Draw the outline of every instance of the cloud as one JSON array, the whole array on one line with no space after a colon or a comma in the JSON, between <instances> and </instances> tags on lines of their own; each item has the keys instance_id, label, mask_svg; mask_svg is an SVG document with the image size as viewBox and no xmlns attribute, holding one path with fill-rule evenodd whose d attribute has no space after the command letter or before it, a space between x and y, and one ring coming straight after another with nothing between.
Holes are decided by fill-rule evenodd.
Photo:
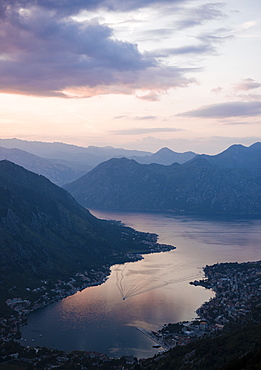
<instances>
[{"instance_id":1,"label":"cloud","mask_svg":"<svg viewBox=\"0 0 261 370\"><path fill-rule=\"evenodd\" d=\"M151 55L158 58L163 57L165 58L172 55L198 55L200 56L204 54L208 55L212 54L216 54L217 50L217 46L234 37L231 34L231 30L224 28L219 28L205 33L201 33L195 36L194 37L196 43L183 46L170 48L159 49L152 51Z\"/></svg>"},{"instance_id":2,"label":"cloud","mask_svg":"<svg viewBox=\"0 0 261 370\"><path fill-rule=\"evenodd\" d=\"M145 116L136 116L133 118L130 119L139 120L153 120L157 118L157 116L147 115ZM120 116L115 116L114 119L123 119L128 118L130 117L126 115L122 115Z\"/></svg>"},{"instance_id":3,"label":"cloud","mask_svg":"<svg viewBox=\"0 0 261 370\"><path fill-rule=\"evenodd\" d=\"M232 30L231 30L227 28L219 28L211 32L201 34L196 38L204 44L218 45L223 43L223 42L233 38L234 37L232 34Z\"/></svg>"},{"instance_id":4,"label":"cloud","mask_svg":"<svg viewBox=\"0 0 261 370\"><path fill-rule=\"evenodd\" d=\"M156 101L160 100L159 95L159 93L155 92L151 92L143 95L136 95L136 97L142 100L149 101Z\"/></svg>"},{"instance_id":5,"label":"cloud","mask_svg":"<svg viewBox=\"0 0 261 370\"><path fill-rule=\"evenodd\" d=\"M183 113L177 114L177 116L190 117L213 118L222 118L246 116L250 117L257 116L261 115L261 101L254 101L252 102L230 102L226 103L214 104L208 106L204 106L198 109L189 111Z\"/></svg>"},{"instance_id":6,"label":"cloud","mask_svg":"<svg viewBox=\"0 0 261 370\"><path fill-rule=\"evenodd\" d=\"M115 116L114 119L124 119L129 117L126 115L118 115L120 116Z\"/></svg>"},{"instance_id":7,"label":"cloud","mask_svg":"<svg viewBox=\"0 0 261 370\"><path fill-rule=\"evenodd\" d=\"M152 54L164 56L165 57L170 55L174 55L193 54L209 54L214 52L215 48L210 44L204 43L196 45L189 45L180 47L163 49L156 51Z\"/></svg>"},{"instance_id":8,"label":"cloud","mask_svg":"<svg viewBox=\"0 0 261 370\"><path fill-rule=\"evenodd\" d=\"M222 124L227 125L234 125L232 126L239 125L249 125L250 123L251 122L243 121L236 121L232 120L234 121L228 120L222 120ZM257 123L256 121L255 124ZM260 123L259 121L258 123Z\"/></svg>"},{"instance_id":9,"label":"cloud","mask_svg":"<svg viewBox=\"0 0 261 370\"><path fill-rule=\"evenodd\" d=\"M134 119L137 120L153 120L157 118L156 116L146 115L148 116L135 116Z\"/></svg>"},{"instance_id":10,"label":"cloud","mask_svg":"<svg viewBox=\"0 0 261 370\"><path fill-rule=\"evenodd\" d=\"M219 86L217 87L212 89L211 92L216 94L220 94L223 90L223 88Z\"/></svg>"},{"instance_id":11,"label":"cloud","mask_svg":"<svg viewBox=\"0 0 261 370\"><path fill-rule=\"evenodd\" d=\"M237 91L246 91L254 89L261 87L261 83L255 82L256 81L250 78L246 78L248 79L243 79L242 81L237 84L234 85L234 90Z\"/></svg>"},{"instance_id":12,"label":"cloud","mask_svg":"<svg viewBox=\"0 0 261 370\"><path fill-rule=\"evenodd\" d=\"M177 22L177 28L180 29L189 28L197 26L199 26L210 20L224 18L225 16L221 9L224 5L224 3L220 3L216 2L218 3L207 3L200 6L187 9L184 10L185 14L182 19Z\"/></svg>"},{"instance_id":13,"label":"cloud","mask_svg":"<svg viewBox=\"0 0 261 370\"><path fill-rule=\"evenodd\" d=\"M137 128L122 130L117 130L109 131L113 134L118 135L136 135L154 133L171 132L184 131L181 129L171 128L167 127L161 128L163 127L158 127L154 128ZM143 118L138 118L141 119L145 119Z\"/></svg>"},{"instance_id":14,"label":"cloud","mask_svg":"<svg viewBox=\"0 0 261 370\"><path fill-rule=\"evenodd\" d=\"M0 4L0 16L5 17L10 13L10 10L23 8L26 9L34 7L38 7L46 10L54 12L58 15L62 17L78 14L83 11L88 10L104 9L114 11L126 11L138 9L143 8L150 6L157 6L165 4L183 4L189 0L127 0L123 1L119 0L63 0L60 1L56 0L4 0L4 4L2 1Z\"/></svg>"},{"instance_id":15,"label":"cloud","mask_svg":"<svg viewBox=\"0 0 261 370\"><path fill-rule=\"evenodd\" d=\"M259 94L235 94L235 96L242 99L246 101L261 101L261 95Z\"/></svg>"},{"instance_id":16,"label":"cloud","mask_svg":"<svg viewBox=\"0 0 261 370\"><path fill-rule=\"evenodd\" d=\"M8 9L0 8L0 14L5 16L0 24L0 92L45 96L76 97L88 97L101 94L134 94L139 90L147 90L144 99L153 100L160 92L171 88L188 86L196 80L192 78L186 78L185 75L189 70L164 65L151 55L140 52L136 44L120 41L113 38L113 30L108 26L99 24L96 20L80 22L68 17L58 17L56 13L45 11L36 6L30 8L26 8L31 1L16 1L15 4L24 4L25 10L18 9L13 6ZM54 2L46 0L32 2L47 8L58 7L63 3L65 11L82 6L87 2L80 1L72 2L68 0ZM97 1L90 1L89 5L97 6ZM142 4L155 3L152 1L147 1ZM135 1L131 2L134 6Z\"/></svg>"}]
</instances>

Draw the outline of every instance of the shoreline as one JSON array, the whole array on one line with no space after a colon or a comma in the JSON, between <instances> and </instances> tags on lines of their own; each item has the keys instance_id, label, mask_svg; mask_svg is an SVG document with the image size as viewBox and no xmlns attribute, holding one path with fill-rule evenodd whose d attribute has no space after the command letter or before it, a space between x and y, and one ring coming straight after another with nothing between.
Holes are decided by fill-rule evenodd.
<instances>
[{"instance_id":1,"label":"shoreline","mask_svg":"<svg viewBox=\"0 0 261 370\"><path fill-rule=\"evenodd\" d=\"M165 324L159 331L155 332L136 327L141 333L149 337L153 342L158 344L163 350L158 352L159 358L162 358L161 354L179 346L185 346L202 338L214 338L224 332L228 332L230 328L229 324L242 323L253 320L252 313L256 308L261 307L261 289L259 288L261 281L261 261L252 261L254 262L232 263L220 263L210 266L205 266L204 270L206 278L199 281L189 283L196 286L199 285L208 289L214 290L217 295L199 307L197 311L199 318L191 322L186 321L173 324ZM78 351L71 351L67 352L58 350L38 347L20 346L20 350L23 354L18 358L26 358L26 363L31 361L35 362L40 357L39 361L52 357L61 366L73 358L79 362L79 357L84 363L88 361L95 365L97 359L103 363L103 361L119 361L123 359L109 357L108 355L94 352ZM224 325L217 321L217 317L222 318L221 312L216 312L216 301L220 307L220 302L224 303L222 309L228 308L227 301L232 299L233 304L229 308L232 313L231 320ZM125 362L130 361L131 356L123 356ZM242 311L242 304L246 306L249 310ZM133 360L143 363L144 359L137 360ZM237 309L239 314L235 316L235 309ZM35 351L35 355L32 357L32 350ZM211 311L214 315L211 320ZM242 303L237 304L238 300ZM146 359L150 361L150 357ZM208 318L206 314L210 315Z\"/></svg>"},{"instance_id":2,"label":"shoreline","mask_svg":"<svg viewBox=\"0 0 261 370\"><path fill-rule=\"evenodd\" d=\"M192 321L179 322L174 324L164 325L157 333L166 338L165 345L171 338L177 342L173 347L180 345L185 345L200 338L208 336L212 337L218 335L232 324L236 322L244 321L246 317L250 317L254 309L261 307L261 261L253 261L240 263L235 262L219 263L209 266L207 265L203 268L206 278L199 281L190 282L191 285L204 287L206 289L214 290L215 296L208 301L204 302L196 311L198 318Z\"/></svg>"},{"instance_id":3,"label":"shoreline","mask_svg":"<svg viewBox=\"0 0 261 370\"><path fill-rule=\"evenodd\" d=\"M145 244L148 249L133 253L126 253L122 255L114 256L115 261L110 264L104 265L90 272L85 271L77 273L67 281L60 280L52 283L53 289L47 288L49 283L42 279L42 285L31 291L29 288L27 288L29 297L24 299L18 297L8 298L5 303L15 312L7 318L3 317L0 317L0 328L1 330L0 341L5 342L12 340L19 340L21 337L20 327L26 325L30 314L38 309L46 307L50 304L57 302L90 287L102 285L109 277L111 273L111 267L115 265L129 263L138 261L144 258L142 255L165 252L175 250L176 247L169 245L161 244L154 240L149 243L145 239L141 244L141 248ZM32 300L33 295L37 296ZM78 281L82 282L80 285Z\"/></svg>"},{"instance_id":4,"label":"shoreline","mask_svg":"<svg viewBox=\"0 0 261 370\"><path fill-rule=\"evenodd\" d=\"M136 327L136 329L149 338L155 343L161 347L164 351L166 351L172 348L164 343L164 341L160 337L158 333L158 332L147 330L143 328L139 327Z\"/></svg>"}]
</instances>

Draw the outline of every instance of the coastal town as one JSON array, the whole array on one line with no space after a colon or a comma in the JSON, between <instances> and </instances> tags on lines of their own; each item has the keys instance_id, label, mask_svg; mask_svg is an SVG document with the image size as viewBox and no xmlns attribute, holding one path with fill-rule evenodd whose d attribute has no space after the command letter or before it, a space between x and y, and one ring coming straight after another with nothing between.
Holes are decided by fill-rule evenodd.
<instances>
[{"instance_id":1,"label":"coastal town","mask_svg":"<svg viewBox=\"0 0 261 370\"><path fill-rule=\"evenodd\" d=\"M159 348L159 354L177 346L184 346L191 342L207 336L214 336L220 333L232 322L238 322L251 314L254 308L261 307L261 261L256 262L234 263L222 263L204 267L205 279L198 281L190 282L195 286L201 286L213 290L215 296L199 308L196 312L198 317L190 322L170 323L163 326L158 332L136 328L155 342L154 348ZM85 369L87 365L98 366L105 362L118 369L130 368L139 362L142 363L142 359L138 360L130 356L126 356L120 359L113 359L106 355L93 352L81 352L77 351L66 353L57 350L28 346L25 342L22 347L19 342L20 336L19 327L26 322L27 315L34 310L56 300L65 297L89 286L101 284L107 279L109 272L109 266L103 266L100 270L78 274L68 282L59 281L53 287L43 280L42 286L29 293L34 294L39 298L33 301L27 299L15 298L6 300L6 304L16 312L11 318L0 318L1 348L0 363L18 362L27 364L34 364L35 368L50 369L55 367L59 369L74 368L70 364L79 363L79 369Z\"/></svg>"},{"instance_id":2,"label":"coastal town","mask_svg":"<svg viewBox=\"0 0 261 370\"><path fill-rule=\"evenodd\" d=\"M157 332L151 332L149 336L165 350L168 350L176 346L183 346L202 337L208 336L213 336L221 332L228 324L242 320L246 315L251 314L253 308L261 307L261 261L256 262L236 263L220 263L204 267L205 279L198 281L190 282L196 286L201 286L212 290L216 295L205 303L196 311L198 318L190 322L184 322L165 325L162 329Z\"/></svg>"}]
</instances>

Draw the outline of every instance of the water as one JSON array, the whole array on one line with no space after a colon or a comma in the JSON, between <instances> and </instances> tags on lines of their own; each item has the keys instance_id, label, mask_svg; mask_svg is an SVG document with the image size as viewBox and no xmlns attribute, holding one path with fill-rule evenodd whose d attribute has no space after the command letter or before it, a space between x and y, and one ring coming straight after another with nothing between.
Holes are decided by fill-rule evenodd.
<instances>
[{"instance_id":1,"label":"water","mask_svg":"<svg viewBox=\"0 0 261 370\"><path fill-rule=\"evenodd\" d=\"M261 259L261 219L257 218L211 216L176 216L166 213L105 212L94 210L93 214L100 218L121 220L127 225L141 231L154 232L159 235L159 242L176 246L175 250L163 253L145 255L143 260L137 262L113 266L110 277L102 286L92 287L35 312L30 315L28 325L22 328L22 337L26 339L24 343L37 345L60 349L67 351L74 350L82 350L102 352L112 356L118 357L129 354L140 358L152 356L158 351L152 347L153 342L135 328L142 327L149 330L157 330L165 323L190 320L196 317L195 311L201 304L212 296L212 292L201 287L190 286L189 281L203 277L202 269L205 265L220 262L249 261Z\"/></svg>"}]
</instances>

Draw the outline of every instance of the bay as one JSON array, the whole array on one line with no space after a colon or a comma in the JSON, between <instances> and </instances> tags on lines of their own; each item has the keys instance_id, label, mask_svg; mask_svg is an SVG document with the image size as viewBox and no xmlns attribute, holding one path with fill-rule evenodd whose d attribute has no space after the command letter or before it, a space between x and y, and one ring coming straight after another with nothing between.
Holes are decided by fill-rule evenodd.
<instances>
[{"instance_id":1,"label":"bay","mask_svg":"<svg viewBox=\"0 0 261 370\"><path fill-rule=\"evenodd\" d=\"M257 217L230 216L174 215L170 213L151 213L106 211L90 210L98 218L120 220L125 224L141 231L157 233L159 237L159 242L174 245L177 249L168 252L144 255L144 259L136 262L112 266L110 278L103 285L88 288L31 314L27 325L22 328L23 343L50 347L67 351L74 350L94 351L106 353L112 357L119 357L125 355L132 355L139 358L152 356L158 351L152 347L153 342L136 329L140 327L150 330L157 330L166 323L190 320L196 317L196 309L213 295L212 291L190 285L189 282L203 276L202 269L205 265L220 262L241 262L261 259L261 219Z\"/></svg>"}]
</instances>

